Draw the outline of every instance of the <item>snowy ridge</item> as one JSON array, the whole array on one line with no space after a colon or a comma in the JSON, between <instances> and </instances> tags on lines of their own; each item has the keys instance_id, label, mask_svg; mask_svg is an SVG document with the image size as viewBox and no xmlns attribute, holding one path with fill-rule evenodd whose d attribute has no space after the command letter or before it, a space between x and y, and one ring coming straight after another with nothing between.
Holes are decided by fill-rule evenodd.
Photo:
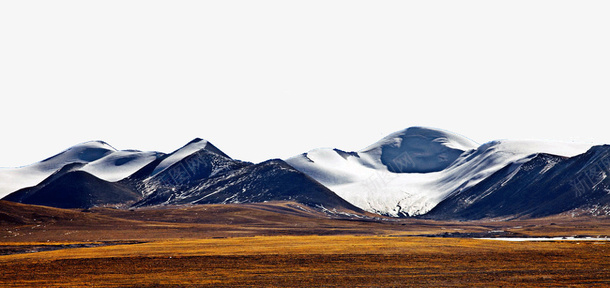
<instances>
[{"instance_id":1,"label":"snowy ridge","mask_svg":"<svg viewBox=\"0 0 610 288\"><path fill-rule=\"evenodd\" d=\"M462 136L445 131L437 129L422 127L412 127L391 134L374 144L358 152L359 155L366 156L372 166L379 167L380 163L390 171L398 173L423 173L439 171L447 167L465 151L476 148L478 144L471 140Z\"/></svg>"},{"instance_id":2,"label":"snowy ridge","mask_svg":"<svg viewBox=\"0 0 610 288\"><path fill-rule=\"evenodd\" d=\"M431 143L429 142L437 143L448 148L465 151L478 147L477 143L463 136L447 131L435 128L421 127L417 127L410 127L400 131L395 132L385 137L379 141L365 148L360 152L367 152L379 149L385 146L398 146L407 145L411 147L416 147L427 148Z\"/></svg>"},{"instance_id":3,"label":"snowy ridge","mask_svg":"<svg viewBox=\"0 0 610 288\"><path fill-rule=\"evenodd\" d=\"M3 197L12 192L25 187L34 186L64 166L71 163L87 163L96 160L116 151L113 147L102 141L88 141L74 146L56 155L42 161L30 165L17 168L4 168L0 169L0 197Z\"/></svg>"},{"instance_id":4,"label":"snowy ridge","mask_svg":"<svg viewBox=\"0 0 610 288\"><path fill-rule=\"evenodd\" d=\"M194 153L200 151L198 150L205 149L208 145L208 141L199 138L192 141L183 147L173 152L158 165L153 171L152 176L153 176L163 171L174 164Z\"/></svg>"},{"instance_id":5,"label":"snowy ridge","mask_svg":"<svg viewBox=\"0 0 610 288\"><path fill-rule=\"evenodd\" d=\"M128 150L124 151L118 151L113 147L102 141L89 141L74 146L56 155L42 161L27 166L16 168L6 168L0 169L0 198L22 188L35 186L48 177L68 164L80 163L85 164L79 169L88 172L104 180L113 182L118 181L130 175L139 169L156 159L160 155L156 152L144 152Z\"/></svg>"},{"instance_id":6,"label":"snowy ridge","mask_svg":"<svg viewBox=\"0 0 610 288\"><path fill-rule=\"evenodd\" d=\"M152 173L142 181L141 191L143 195L148 196L159 190L170 189L173 193L172 197L179 197L180 193L184 192L185 187L202 180L209 178L250 165L250 163L233 159L207 141L197 138L181 148L170 154L157 165ZM175 189L180 185L181 189Z\"/></svg>"},{"instance_id":7,"label":"snowy ridge","mask_svg":"<svg viewBox=\"0 0 610 288\"><path fill-rule=\"evenodd\" d=\"M289 164L312 177L352 204L366 211L397 217L420 215L429 211L448 196L461 190L471 187L502 168L512 163L517 164L527 161L530 154L545 153L569 157L586 152L592 145L536 141L511 141L507 140L490 142L477 147L476 143L464 137L444 131L429 128L415 127L394 133L378 142L358 152L340 153L335 149L317 149L286 160Z\"/></svg>"},{"instance_id":8,"label":"snowy ridge","mask_svg":"<svg viewBox=\"0 0 610 288\"><path fill-rule=\"evenodd\" d=\"M155 160L161 155L157 152L127 151L116 151L104 157L86 164L81 170L87 172L107 181L114 182L121 180L134 173L141 168Z\"/></svg>"}]
</instances>

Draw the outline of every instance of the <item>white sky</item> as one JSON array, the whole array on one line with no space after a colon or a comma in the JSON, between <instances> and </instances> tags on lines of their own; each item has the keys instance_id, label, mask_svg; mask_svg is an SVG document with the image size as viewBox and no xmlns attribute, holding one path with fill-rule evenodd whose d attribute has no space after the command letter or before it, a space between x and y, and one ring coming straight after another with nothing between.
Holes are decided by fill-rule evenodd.
<instances>
[{"instance_id":1,"label":"white sky","mask_svg":"<svg viewBox=\"0 0 610 288\"><path fill-rule=\"evenodd\" d=\"M356 151L395 131L412 126L432 126L455 132L481 143L504 138L610 143L610 16L610 1L201 1L78 1L0 1L0 167L22 166L49 157L73 145L90 140L104 140L116 148L171 152L196 137L206 138L233 158L256 162L271 158L285 158L319 147L334 147Z\"/></svg>"}]
</instances>

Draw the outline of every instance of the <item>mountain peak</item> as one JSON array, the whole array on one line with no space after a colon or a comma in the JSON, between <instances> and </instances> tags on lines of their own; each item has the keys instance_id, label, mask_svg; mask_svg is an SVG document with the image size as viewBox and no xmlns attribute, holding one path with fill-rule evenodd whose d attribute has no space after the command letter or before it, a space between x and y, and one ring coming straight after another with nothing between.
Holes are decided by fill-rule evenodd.
<instances>
[{"instance_id":1,"label":"mountain peak","mask_svg":"<svg viewBox=\"0 0 610 288\"><path fill-rule=\"evenodd\" d=\"M171 153L164 159L159 164L154 170L152 174L153 176L185 158L201 150L205 150L216 154L226 158L231 159L231 158L212 144L206 140L199 138L195 138L189 142L184 146Z\"/></svg>"},{"instance_id":2,"label":"mountain peak","mask_svg":"<svg viewBox=\"0 0 610 288\"><path fill-rule=\"evenodd\" d=\"M381 162L388 167L389 171L397 173L424 173L440 171L447 167L454 161L465 151L475 149L479 144L463 136L439 129L424 127L411 127L406 129L393 133L361 151L363 153L374 155L379 155Z\"/></svg>"},{"instance_id":3,"label":"mountain peak","mask_svg":"<svg viewBox=\"0 0 610 288\"><path fill-rule=\"evenodd\" d=\"M202 141L207 142L206 140L198 137L195 138L187 143L185 146L189 146L189 145L197 143L202 142Z\"/></svg>"},{"instance_id":4,"label":"mountain peak","mask_svg":"<svg viewBox=\"0 0 610 288\"><path fill-rule=\"evenodd\" d=\"M94 141L89 141L78 144L71 147L70 148L40 162L42 163L55 162L60 162L60 167L68 163L73 162L89 162L94 161L103 157L110 153L118 151L115 148L103 141L96 140Z\"/></svg>"},{"instance_id":5,"label":"mountain peak","mask_svg":"<svg viewBox=\"0 0 610 288\"><path fill-rule=\"evenodd\" d=\"M440 144L449 148L464 151L477 148L479 144L468 138L445 130L434 128L418 126L414 126L393 133L385 137L379 141L364 149L363 152L369 151L384 146L416 146L429 145L435 143Z\"/></svg>"},{"instance_id":6,"label":"mountain peak","mask_svg":"<svg viewBox=\"0 0 610 288\"><path fill-rule=\"evenodd\" d=\"M87 141L80 144L78 145L96 145L102 147L109 147L115 150L117 150L116 149L106 142L101 140L90 140L92 141Z\"/></svg>"}]
</instances>

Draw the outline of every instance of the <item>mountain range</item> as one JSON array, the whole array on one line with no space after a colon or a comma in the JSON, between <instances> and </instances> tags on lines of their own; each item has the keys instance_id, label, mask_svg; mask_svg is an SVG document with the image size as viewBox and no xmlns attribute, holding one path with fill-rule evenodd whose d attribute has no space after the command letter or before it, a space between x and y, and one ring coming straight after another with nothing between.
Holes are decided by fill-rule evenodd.
<instances>
[{"instance_id":1,"label":"mountain range","mask_svg":"<svg viewBox=\"0 0 610 288\"><path fill-rule=\"evenodd\" d=\"M577 211L600 215L610 215L610 145L595 146L573 143L503 140L479 144L463 136L443 130L423 127L412 127L394 133L359 151L346 151L330 148L316 149L284 160L272 159L257 164L233 159L211 143L198 137L172 153L117 150L105 142L95 141L81 143L45 160L25 167L0 169L0 197L10 201L63 208L85 209L97 206L133 208L154 206L269 202L274 201L292 201L332 213L356 214L370 212L386 216L468 220L490 218L538 217Z\"/></svg>"}]
</instances>

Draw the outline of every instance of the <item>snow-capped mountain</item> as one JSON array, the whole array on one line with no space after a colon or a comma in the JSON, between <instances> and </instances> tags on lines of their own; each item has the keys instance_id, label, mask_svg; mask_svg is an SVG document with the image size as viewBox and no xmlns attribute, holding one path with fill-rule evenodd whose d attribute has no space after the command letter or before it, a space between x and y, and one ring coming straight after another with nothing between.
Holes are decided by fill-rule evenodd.
<instances>
[{"instance_id":1,"label":"snow-capped mountain","mask_svg":"<svg viewBox=\"0 0 610 288\"><path fill-rule=\"evenodd\" d=\"M235 160L231 158L207 141L200 139L195 139L188 144L165 157L153 170L149 177L145 178L138 187L145 197L134 206L142 206L178 204L247 203L273 201L295 201L311 206L318 207L355 210L360 210L338 196L324 186L279 159L270 160L257 164Z\"/></svg>"},{"instance_id":2,"label":"snow-capped mountain","mask_svg":"<svg viewBox=\"0 0 610 288\"><path fill-rule=\"evenodd\" d=\"M390 216L412 216L425 214L450 195L468 189L509 164L527 161L527 157L536 153L546 153L570 157L585 152L591 145L531 141L494 141L479 146L474 142L462 136L441 130L421 127L413 127L394 133L365 149L355 152L346 152L336 149L318 149L287 159L288 163L297 169L311 176L349 202L364 210Z\"/></svg>"},{"instance_id":3,"label":"snow-capped mountain","mask_svg":"<svg viewBox=\"0 0 610 288\"><path fill-rule=\"evenodd\" d=\"M132 150L118 151L113 147L102 141L88 141L74 146L56 155L37 163L19 168L4 168L0 169L0 198L20 189L37 185L42 181L68 164L79 163L83 164L80 169L107 181L114 182L118 181L132 174L162 155L157 152L144 152Z\"/></svg>"},{"instance_id":4,"label":"snow-capped mountain","mask_svg":"<svg viewBox=\"0 0 610 288\"><path fill-rule=\"evenodd\" d=\"M6 196L3 200L65 208L87 208L95 206L114 205L127 206L134 205L138 207L177 204L236 203L246 203L272 201L296 201L319 209L349 211L362 211L341 198L321 184L279 159L271 160L256 164L232 159L208 141L197 138L171 153L128 151L117 151L103 142L89 142L77 145L49 159L26 168L31 169L45 166L39 177L47 176L35 185L24 187Z\"/></svg>"},{"instance_id":5,"label":"snow-capped mountain","mask_svg":"<svg viewBox=\"0 0 610 288\"><path fill-rule=\"evenodd\" d=\"M198 138L193 140L181 148L163 157L148 176L143 181L144 186L142 191L144 195L148 195L159 189L165 189L176 190L176 187L188 186L199 180L209 178L221 173L237 169L250 164L246 162L235 160L230 157L217 148L212 144L205 140Z\"/></svg>"},{"instance_id":6,"label":"snow-capped mountain","mask_svg":"<svg viewBox=\"0 0 610 288\"><path fill-rule=\"evenodd\" d=\"M359 211L360 210L335 194L324 186L302 173L298 171L280 159L275 159L256 164L246 164L226 170L213 176L200 178L176 189L174 185L160 185L147 197L134 205L141 206L177 204L251 203L273 201L294 201L317 208Z\"/></svg>"},{"instance_id":7,"label":"snow-capped mountain","mask_svg":"<svg viewBox=\"0 0 610 288\"><path fill-rule=\"evenodd\" d=\"M486 218L509 218L523 216L537 217L557 214L578 208L594 214L610 215L610 146L606 145L593 147L585 153L570 158L542 153L535 154L519 162L504 167L471 188L451 195L426 214L425 218L440 219L455 219L466 220Z\"/></svg>"},{"instance_id":8,"label":"snow-capped mountain","mask_svg":"<svg viewBox=\"0 0 610 288\"><path fill-rule=\"evenodd\" d=\"M225 158L230 159L230 157L225 154L217 148L212 144L207 141L200 138L196 138L188 143L184 146L168 155L156 166L151 175L153 176L164 171L173 165L182 160L198 152L205 151L215 154Z\"/></svg>"},{"instance_id":9,"label":"snow-capped mountain","mask_svg":"<svg viewBox=\"0 0 610 288\"><path fill-rule=\"evenodd\" d=\"M79 144L41 162L20 168L0 170L0 190L5 200L67 208L84 208L107 205L127 207L159 206L178 204L243 203L273 201L296 201L318 209L368 212L397 217L420 216L439 219L475 219L487 217L541 216L565 212L571 209L587 209L610 215L610 154L608 146L553 142L501 140L480 145L465 137L443 130L421 127L412 127L394 133L359 151L349 152L331 148L317 149L285 160L275 159L256 164L233 159L206 140L197 138L171 153L118 150L100 140Z\"/></svg>"}]
</instances>

